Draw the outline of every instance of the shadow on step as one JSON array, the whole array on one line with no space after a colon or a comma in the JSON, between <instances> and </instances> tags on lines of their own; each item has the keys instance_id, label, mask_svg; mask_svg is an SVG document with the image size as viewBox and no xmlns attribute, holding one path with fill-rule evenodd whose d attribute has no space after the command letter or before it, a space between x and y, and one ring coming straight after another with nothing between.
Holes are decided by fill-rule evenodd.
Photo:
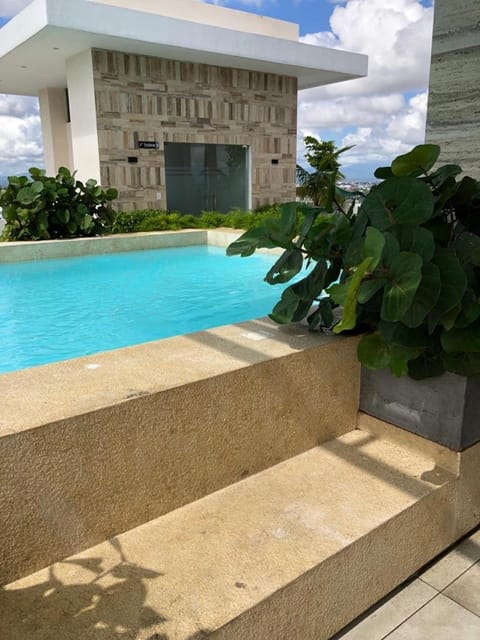
<instances>
[{"instance_id":1,"label":"shadow on step","mask_svg":"<svg viewBox=\"0 0 480 640\"><path fill-rule=\"evenodd\" d=\"M168 640L169 636L161 632L156 632L167 619L146 604L147 581L161 578L162 574L128 562L118 540L109 541L118 555L118 562L106 570L102 558L84 558L67 559L0 590L0 640L34 639L39 640L94 640L129 640L141 637L146 640ZM69 569L73 574L77 583L69 582ZM79 568L82 580L79 584Z\"/></svg>"}]
</instances>

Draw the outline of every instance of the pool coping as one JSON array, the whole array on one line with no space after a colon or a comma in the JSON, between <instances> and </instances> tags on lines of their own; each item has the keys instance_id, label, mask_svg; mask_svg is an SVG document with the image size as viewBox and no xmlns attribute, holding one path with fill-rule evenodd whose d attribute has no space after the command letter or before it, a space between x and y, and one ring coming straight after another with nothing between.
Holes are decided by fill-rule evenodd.
<instances>
[{"instance_id":1,"label":"pool coping","mask_svg":"<svg viewBox=\"0 0 480 640\"><path fill-rule=\"evenodd\" d=\"M213 229L190 229L174 231L143 232L107 235L89 238L80 238L34 241L0 242L0 264L19 262L91 255L100 255L109 253L193 246L198 245L208 245L220 247L226 247L240 236L245 231L228 228L217 228ZM279 254L282 249L260 249L259 253Z\"/></svg>"},{"instance_id":2,"label":"pool coping","mask_svg":"<svg viewBox=\"0 0 480 640\"><path fill-rule=\"evenodd\" d=\"M109 253L196 245L201 244L208 244L208 230L191 230L107 235L89 238L78 238L53 240L5 242L0 243L0 263L7 263L24 261L50 259L91 255L99 255Z\"/></svg>"}]
</instances>

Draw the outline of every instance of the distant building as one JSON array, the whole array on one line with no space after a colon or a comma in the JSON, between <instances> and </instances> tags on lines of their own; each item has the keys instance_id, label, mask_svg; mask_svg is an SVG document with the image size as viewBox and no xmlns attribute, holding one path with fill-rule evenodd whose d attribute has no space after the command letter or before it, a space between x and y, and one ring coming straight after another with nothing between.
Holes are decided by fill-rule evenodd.
<instances>
[{"instance_id":1,"label":"distant building","mask_svg":"<svg viewBox=\"0 0 480 640\"><path fill-rule=\"evenodd\" d=\"M7 93L39 96L47 173L54 174L61 164L77 171L79 179L95 178L105 187L114 186L119 189L119 206L124 209L154 207L196 213L203 209L227 210L235 206L244 208L295 198L296 126L297 90L367 75L366 56L299 43L295 24L187 0L35 0L0 30L0 90Z\"/></svg>"}]
</instances>

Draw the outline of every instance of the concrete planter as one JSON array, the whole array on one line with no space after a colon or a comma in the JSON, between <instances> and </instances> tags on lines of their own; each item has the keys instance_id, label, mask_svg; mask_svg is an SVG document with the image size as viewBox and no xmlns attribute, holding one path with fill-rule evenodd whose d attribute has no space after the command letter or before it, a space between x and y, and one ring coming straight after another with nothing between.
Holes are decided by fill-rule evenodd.
<instances>
[{"instance_id":1,"label":"concrete planter","mask_svg":"<svg viewBox=\"0 0 480 640\"><path fill-rule=\"evenodd\" d=\"M438 378L416 381L407 377L397 378L393 377L388 370L371 371L363 367L361 380L360 409L364 412L448 447L456 451L460 451L480 441L480 381L447 373Z\"/></svg>"}]
</instances>

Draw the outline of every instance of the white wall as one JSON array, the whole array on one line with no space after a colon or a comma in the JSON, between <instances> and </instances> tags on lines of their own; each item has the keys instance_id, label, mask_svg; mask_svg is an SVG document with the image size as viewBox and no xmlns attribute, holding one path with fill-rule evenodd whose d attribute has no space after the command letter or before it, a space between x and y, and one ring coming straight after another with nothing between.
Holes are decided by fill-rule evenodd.
<instances>
[{"instance_id":1,"label":"white wall","mask_svg":"<svg viewBox=\"0 0 480 640\"><path fill-rule=\"evenodd\" d=\"M71 147L70 135L67 120L67 110L66 89L46 88L39 91L39 100L41 119L45 166L47 175L56 175L57 171L60 166L65 166L71 170L73 167L73 159L70 151Z\"/></svg>"},{"instance_id":2,"label":"white wall","mask_svg":"<svg viewBox=\"0 0 480 640\"><path fill-rule=\"evenodd\" d=\"M299 36L299 29L297 24L257 15L246 12L215 6L192 0L89 0L99 3L151 13L234 30L268 36L297 41Z\"/></svg>"},{"instance_id":3,"label":"white wall","mask_svg":"<svg viewBox=\"0 0 480 640\"><path fill-rule=\"evenodd\" d=\"M87 50L67 60L66 64L71 123L71 139L74 170L76 170L78 179L83 181L92 178L100 182L100 166L94 86L92 58L91 50Z\"/></svg>"}]
</instances>

